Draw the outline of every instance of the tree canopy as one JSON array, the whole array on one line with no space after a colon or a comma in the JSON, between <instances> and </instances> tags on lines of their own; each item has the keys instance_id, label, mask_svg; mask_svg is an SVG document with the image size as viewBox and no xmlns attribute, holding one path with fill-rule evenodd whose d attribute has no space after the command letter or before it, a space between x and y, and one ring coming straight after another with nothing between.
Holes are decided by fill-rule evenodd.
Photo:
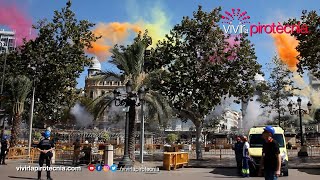
<instances>
[{"instance_id":1,"label":"tree canopy","mask_svg":"<svg viewBox=\"0 0 320 180\"><path fill-rule=\"evenodd\" d=\"M307 70L315 76L315 77L320 78L320 67L319 69L320 63L320 17L316 11L312 11L308 12L304 10L300 19L294 18L295 19L290 19L285 23L292 24L298 24L298 22L301 24L306 24L308 27L308 33L300 33L296 31L295 31L291 34L299 41L299 45L297 46L297 50L299 53L298 59L299 59L298 67L298 71L302 74L304 70Z\"/></svg>"},{"instance_id":2,"label":"tree canopy","mask_svg":"<svg viewBox=\"0 0 320 180\"><path fill-rule=\"evenodd\" d=\"M277 123L280 124L279 118L286 110L289 97L293 95L292 92L294 84L293 80L292 79L292 72L288 70L287 65L282 62L276 55L274 58L273 56L272 63L273 67L271 67L271 71L269 80L267 82L267 86L262 93L261 102L265 108L269 108L272 112L273 110L277 112L278 116L277 118L279 122Z\"/></svg>"},{"instance_id":3,"label":"tree canopy","mask_svg":"<svg viewBox=\"0 0 320 180\"><path fill-rule=\"evenodd\" d=\"M74 13L71 9L71 2L69 1L61 11L55 11L52 21L44 20L39 21L34 27L39 32L36 38L27 42L8 56L7 76L25 75L34 81L36 86L35 100L35 109L43 119L51 119L56 115L62 115L63 107L68 106L72 106L74 97L76 96L75 87L77 83L76 80L84 69L84 67L90 65L91 59L85 54L84 49L91 47L91 43L97 39L89 29L95 25L85 20L77 20Z\"/></svg>"},{"instance_id":4,"label":"tree canopy","mask_svg":"<svg viewBox=\"0 0 320 180\"><path fill-rule=\"evenodd\" d=\"M260 72L260 66L257 62L253 46L244 33L234 38L235 43L231 46L229 35L224 34L218 23L220 19L220 14L221 8L216 8L210 12L204 12L200 5L198 10L193 13L193 17L183 17L182 21L173 28L163 41L159 42L157 46L152 53L154 65L162 66L164 70L154 79L153 88L160 89L163 95L167 96L173 107L180 116L192 120L197 128L198 135L197 142L200 135L204 116L216 106L220 103L222 98L226 95L240 97L247 95L250 96L254 90L254 76ZM159 62L155 63L158 58Z\"/></svg>"}]
</instances>

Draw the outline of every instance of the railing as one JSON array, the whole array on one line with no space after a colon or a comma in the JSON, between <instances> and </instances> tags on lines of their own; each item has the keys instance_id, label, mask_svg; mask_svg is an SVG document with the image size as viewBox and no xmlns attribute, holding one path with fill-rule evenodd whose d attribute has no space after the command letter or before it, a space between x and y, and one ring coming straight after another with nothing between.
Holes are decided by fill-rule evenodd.
<instances>
[{"instance_id":1,"label":"railing","mask_svg":"<svg viewBox=\"0 0 320 180\"><path fill-rule=\"evenodd\" d=\"M224 149L219 149L207 149L203 149L202 152L203 158L211 158L215 157L222 158L227 158L234 157L234 151L231 149ZM18 147L16 148L10 148L8 154L7 159L28 159L28 147ZM73 155L73 150L55 149L55 160L64 163L68 161L72 161ZM154 148L148 147L150 148L145 148L144 152L146 155L146 157L150 157L151 160L162 160L163 156L163 148ZM308 155L311 157L316 156L320 156L320 146L308 146ZM100 150L96 153L92 153L90 161L102 161L103 155L103 150ZM40 152L33 147L31 150L31 156L29 160L32 163L38 160ZM114 158L120 158L124 155L124 150L121 146L114 149ZM299 153L300 148L295 149L288 149L287 151L289 157L294 157L298 156L298 151ZM190 152L182 149L181 151L189 153L189 158L193 159L196 158L196 152L193 148ZM136 155L139 155L139 149L136 150Z\"/></svg>"}]
</instances>

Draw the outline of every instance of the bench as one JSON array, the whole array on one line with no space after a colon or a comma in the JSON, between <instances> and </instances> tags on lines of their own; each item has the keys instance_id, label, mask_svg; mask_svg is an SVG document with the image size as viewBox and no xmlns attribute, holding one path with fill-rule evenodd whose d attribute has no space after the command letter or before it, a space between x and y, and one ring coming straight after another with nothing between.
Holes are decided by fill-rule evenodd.
<instances>
[{"instance_id":1,"label":"bench","mask_svg":"<svg viewBox=\"0 0 320 180\"><path fill-rule=\"evenodd\" d=\"M170 171L173 166L174 171L177 167L181 167L188 166L189 160L189 153L187 152L164 152L163 159L163 168L166 170Z\"/></svg>"}]
</instances>

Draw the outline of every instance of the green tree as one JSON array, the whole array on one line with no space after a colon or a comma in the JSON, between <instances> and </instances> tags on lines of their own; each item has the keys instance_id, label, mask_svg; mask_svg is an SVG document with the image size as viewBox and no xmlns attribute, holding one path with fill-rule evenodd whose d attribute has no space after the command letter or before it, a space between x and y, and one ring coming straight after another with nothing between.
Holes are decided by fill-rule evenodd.
<instances>
[{"instance_id":1,"label":"green tree","mask_svg":"<svg viewBox=\"0 0 320 180\"><path fill-rule=\"evenodd\" d=\"M281 125L281 115L286 111L288 102L289 96L292 96L292 92L294 83L292 79L292 72L288 70L287 66L276 56L272 58L272 64L270 77L267 83L267 89L265 89L264 93L263 91L261 96L262 102L264 108L267 108L272 111L276 111L278 115L276 119L277 119L277 123L280 127Z\"/></svg>"},{"instance_id":2,"label":"green tree","mask_svg":"<svg viewBox=\"0 0 320 180\"><path fill-rule=\"evenodd\" d=\"M320 30L320 17L316 11L312 11L308 12L304 10L300 19L294 18L295 19L290 19L286 22L284 23L289 24L298 24L298 22L302 25L307 25L308 31L308 33L303 33L295 31L291 34L299 41L299 44L296 49L299 53L298 57L299 61L298 65L297 65L299 73L303 73L304 70L308 70L311 74L318 78L320 78L320 71L319 67L320 63L320 40L319 42L320 33L319 28ZM305 26L300 26L303 27Z\"/></svg>"},{"instance_id":3,"label":"green tree","mask_svg":"<svg viewBox=\"0 0 320 180\"><path fill-rule=\"evenodd\" d=\"M126 46L120 46L116 45L112 50L112 59L110 63L116 65L121 71L120 75L112 72L104 72L105 75L101 75L101 80L110 76L111 75L123 79L125 83L131 81L132 85L132 89L133 93L137 93L141 86L151 87L151 81L152 72L146 73L143 69L144 59L146 48L151 44L151 40L146 31L146 33L138 35L134 40L133 44ZM144 100L148 109L150 109L149 113L149 117L153 120L157 120L161 124L167 121L171 116L171 112L170 108L168 104L158 91L156 91L150 88L145 95ZM130 158L134 161L135 142L136 122L135 120L137 111L136 108L136 100L128 99L127 104L129 107L128 118L129 116L129 150ZM113 102L113 95L109 94L106 94L93 101L90 108L94 115L95 119L103 116Z\"/></svg>"},{"instance_id":4,"label":"green tree","mask_svg":"<svg viewBox=\"0 0 320 180\"><path fill-rule=\"evenodd\" d=\"M34 81L36 86L35 103L35 112L38 112L39 120L45 120L54 121L54 119L59 119L63 113L64 107L73 105L73 101L75 90L76 80L84 69L84 67L90 65L91 61L85 53L84 50L91 47L91 43L97 39L90 30L94 25L86 20L77 20L74 13L71 9L71 2L69 1L66 6L60 11L55 11L52 21L42 20L38 22L39 23L33 27L39 32L36 38L27 42L16 51L11 53L8 57L8 75L25 75Z\"/></svg>"},{"instance_id":5,"label":"green tree","mask_svg":"<svg viewBox=\"0 0 320 180\"><path fill-rule=\"evenodd\" d=\"M172 134L168 134L167 137L167 141L170 145L171 144L175 143L178 139L178 135L176 134L170 133Z\"/></svg>"},{"instance_id":6,"label":"green tree","mask_svg":"<svg viewBox=\"0 0 320 180\"><path fill-rule=\"evenodd\" d=\"M25 76L21 75L14 77L10 77L7 82L10 87L9 91L10 97L9 101L10 107L12 107L11 113L13 117L13 120L11 134L11 146L14 147L17 145L19 136L21 131L20 128L22 119L22 115L25 109L25 102L28 95L31 89L32 83L30 79Z\"/></svg>"},{"instance_id":7,"label":"green tree","mask_svg":"<svg viewBox=\"0 0 320 180\"><path fill-rule=\"evenodd\" d=\"M180 24L177 24L166 37L167 39L159 43L154 51L154 57L161 59L164 69L153 84L155 88L159 89L163 95L167 96L172 105L181 118L190 119L196 127L196 147L197 159L201 159L202 157L200 140L204 117L217 105L221 102L222 97L226 95L238 97L252 94L254 89L252 82L256 73L260 73L260 65L257 64L253 46L244 34L235 39L238 42L233 49L227 41L229 37L225 35L217 23L220 19L220 14L221 8L216 8L210 12L204 12L200 5L197 11L193 13L194 18L184 17Z\"/></svg>"}]
</instances>

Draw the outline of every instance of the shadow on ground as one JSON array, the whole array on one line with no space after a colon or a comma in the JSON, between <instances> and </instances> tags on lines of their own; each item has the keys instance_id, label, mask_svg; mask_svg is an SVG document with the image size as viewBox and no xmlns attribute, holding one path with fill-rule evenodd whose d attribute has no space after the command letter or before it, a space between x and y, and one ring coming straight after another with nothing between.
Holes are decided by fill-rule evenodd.
<instances>
[{"instance_id":1,"label":"shadow on ground","mask_svg":"<svg viewBox=\"0 0 320 180\"><path fill-rule=\"evenodd\" d=\"M238 176L236 168L215 168L214 170L209 173L220 175L227 176L228 178L232 177L235 178L239 178L239 176Z\"/></svg>"},{"instance_id":2,"label":"shadow on ground","mask_svg":"<svg viewBox=\"0 0 320 180\"><path fill-rule=\"evenodd\" d=\"M16 179L31 179L31 180L35 179L36 180L37 178L23 177L12 176L8 176L9 178Z\"/></svg>"},{"instance_id":3,"label":"shadow on ground","mask_svg":"<svg viewBox=\"0 0 320 180\"><path fill-rule=\"evenodd\" d=\"M320 169L298 169L299 172L303 172L311 175L320 175Z\"/></svg>"}]
</instances>

